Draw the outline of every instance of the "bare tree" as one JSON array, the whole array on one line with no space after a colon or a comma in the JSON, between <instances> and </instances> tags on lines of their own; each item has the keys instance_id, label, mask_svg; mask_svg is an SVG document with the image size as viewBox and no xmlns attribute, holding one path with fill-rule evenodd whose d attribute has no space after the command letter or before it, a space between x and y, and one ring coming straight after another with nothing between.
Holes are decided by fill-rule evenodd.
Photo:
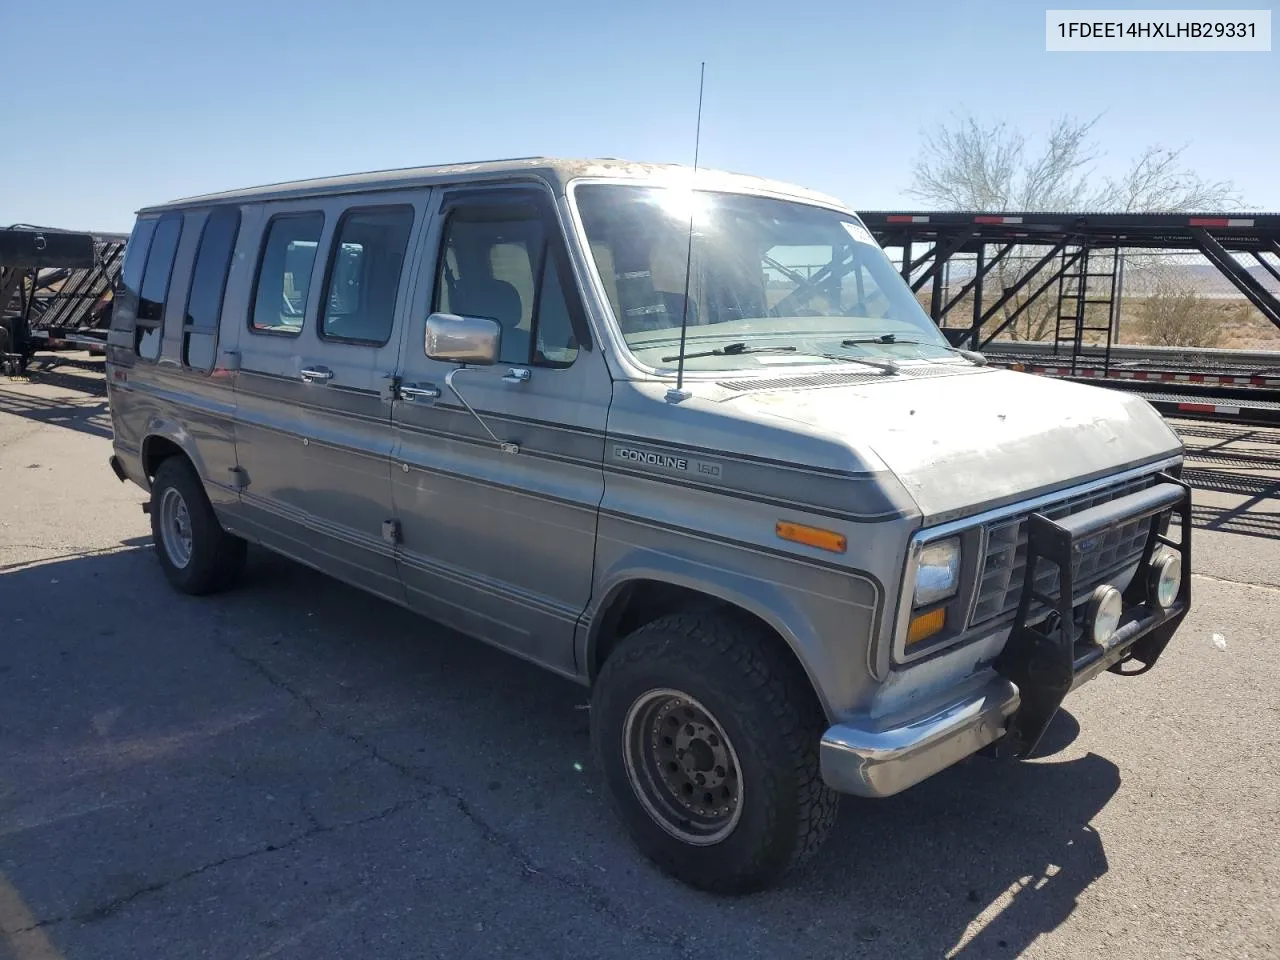
<instances>
[{"instance_id":1,"label":"bare tree","mask_svg":"<svg viewBox=\"0 0 1280 960\"><path fill-rule=\"evenodd\" d=\"M982 211L1129 211L1162 212L1199 209L1239 209L1241 200L1230 181L1207 181L1183 166L1181 158L1185 148L1148 147L1137 156L1119 178L1099 177L1094 170L1100 153L1093 133L1099 117L1087 120L1065 117L1055 120L1042 144L1029 145L1024 135L1000 121L984 122L966 115L936 131L926 134L908 192L928 205L942 209ZM1004 306L1005 318L1022 309L1009 331L1013 339L1042 340L1054 326L1056 300L1046 297L1024 307L1029 291L1023 291ZM1043 251L1017 247L993 269L994 286L1004 291L1015 284Z\"/></svg>"},{"instance_id":2,"label":"bare tree","mask_svg":"<svg viewBox=\"0 0 1280 960\"><path fill-rule=\"evenodd\" d=\"M1137 304L1136 329L1146 342L1155 345L1177 347L1217 347L1224 338L1229 320L1238 318L1241 306L1229 306L1225 308L1199 295L1190 285L1167 273L1158 278L1153 289Z\"/></svg>"}]
</instances>

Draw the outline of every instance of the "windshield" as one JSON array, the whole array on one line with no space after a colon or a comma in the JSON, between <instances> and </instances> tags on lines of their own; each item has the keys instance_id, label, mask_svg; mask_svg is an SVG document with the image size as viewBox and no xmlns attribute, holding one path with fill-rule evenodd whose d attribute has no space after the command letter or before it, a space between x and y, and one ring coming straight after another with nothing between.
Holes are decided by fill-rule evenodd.
<instances>
[{"instance_id":1,"label":"windshield","mask_svg":"<svg viewBox=\"0 0 1280 960\"><path fill-rule=\"evenodd\" d=\"M939 358L948 355L946 342L866 228L851 215L810 205L747 195L640 186L583 184L573 193L595 264L628 347L640 362L655 368L674 368L679 352L681 322L686 313L686 263L689 262L685 370L747 369L780 364L831 363L833 357Z\"/></svg>"}]
</instances>

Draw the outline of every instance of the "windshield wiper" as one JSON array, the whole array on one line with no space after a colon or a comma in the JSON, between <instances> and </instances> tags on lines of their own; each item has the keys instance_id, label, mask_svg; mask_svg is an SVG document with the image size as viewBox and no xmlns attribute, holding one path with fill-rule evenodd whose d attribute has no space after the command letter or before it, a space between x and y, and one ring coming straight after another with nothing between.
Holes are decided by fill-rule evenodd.
<instances>
[{"instance_id":1,"label":"windshield wiper","mask_svg":"<svg viewBox=\"0 0 1280 960\"><path fill-rule=\"evenodd\" d=\"M866 357L829 353L822 353L822 357L835 361L855 363L873 367L882 370L886 375L897 374L901 368L895 361L887 359L875 359Z\"/></svg>"},{"instance_id":2,"label":"windshield wiper","mask_svg":"<svg viewBox=\"0 0 1280 960\"><path fill-rule=\"evenodd\" d=\"M841 346L857 346L867 344L920 345L936 347L956 354L980 366L985 366L987 361L984 355L973 351L966 350L949 345L930 343L909 339L905 340L899 339L891 332L880 336L867 338L854 338L842 340Z\"/></svg>"},{"instance_id":3,"label":"windshield wiper","mask_svg":"<svg viewBox=\"0 0 1280 960\"><path fill-rule=\"evenodd\" d=\"M773 353L796 352L796 346L768 346L754 347L742 342L734 342L721 347L705 351L683 354L684 360L712 356L734 356L755 353ZM662 357L662 362L667 363L681 360L681 355Z\"/></svg>"}]
</instances>

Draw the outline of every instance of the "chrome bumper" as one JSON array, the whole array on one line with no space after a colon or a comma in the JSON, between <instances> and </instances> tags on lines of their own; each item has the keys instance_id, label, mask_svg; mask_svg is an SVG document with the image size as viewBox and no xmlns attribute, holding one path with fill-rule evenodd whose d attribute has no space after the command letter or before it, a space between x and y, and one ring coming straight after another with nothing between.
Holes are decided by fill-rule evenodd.
<instances>
[{"instance_id":1,"label":"chrome bumper","mask_svg":"<svg viewBox=\"0 0 1280 960\"><path fill-rule=\"evenodd\" d=\"M1020 706L1018 687L1002 677L993 676L976 688L936 709L926 711L924 716L875 724L839 723L827 729L820 746L821 773L826 784L839 792L879 798L895 795L994 742L1004 734L1007 720Z\"/></svg>"}]
</instances>

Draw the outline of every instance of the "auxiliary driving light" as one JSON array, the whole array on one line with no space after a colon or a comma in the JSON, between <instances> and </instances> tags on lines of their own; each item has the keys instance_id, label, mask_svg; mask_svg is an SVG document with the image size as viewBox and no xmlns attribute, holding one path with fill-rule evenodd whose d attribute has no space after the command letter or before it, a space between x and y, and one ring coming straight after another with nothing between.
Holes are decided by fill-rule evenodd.
<instances>
[{"instance_id":1,"label":"auxiliary driving light","mask_svg":"<svg viewBox=\"0 0 1280 960\"><path fill-rule=\"evenodd\" d=\"M1114 587L1105 584L1099 586L1094 592L1090 603L1089 618L1092 639L1095 644L1105 647L1116 632L1123 610L1122 594Z\"/></svg>"},{"instance_id":2,"label":"auxiliary driving light","mask_svg":"<svg viewBox=\"0 0 1280 960\"><path fill-rule=\"evenodd\" d=\"M1167 610L1173 605L1179 593L1182 579L1182 566L1181 557L1175 553L1166 551L1152 562L1149 572L1150 581L1150 593L1161 608Z\"/></svg>"}]
</instances>

